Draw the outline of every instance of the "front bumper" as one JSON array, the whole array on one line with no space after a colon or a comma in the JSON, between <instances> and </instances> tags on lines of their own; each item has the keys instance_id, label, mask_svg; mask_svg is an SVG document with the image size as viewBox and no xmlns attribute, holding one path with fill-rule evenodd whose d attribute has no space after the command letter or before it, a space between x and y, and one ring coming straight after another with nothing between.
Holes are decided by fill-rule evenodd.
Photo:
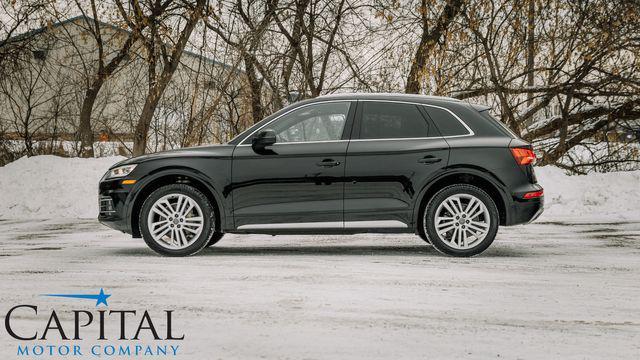
<instances>
[{"instance_id":1,"label":"front bumper","mask_svg":"<svg viewBox=\"0 0 640 360\"><path fill-rule=\"evenodd\" d=\"M99 196L98 200L99 206L99 213L98 218L99 222L113 229L126 233L131 234L131 224L128 218L129 196L131 192L131 185L121 185L122 179L102 179L99 184Z\"/></svg>"}]
</instances>

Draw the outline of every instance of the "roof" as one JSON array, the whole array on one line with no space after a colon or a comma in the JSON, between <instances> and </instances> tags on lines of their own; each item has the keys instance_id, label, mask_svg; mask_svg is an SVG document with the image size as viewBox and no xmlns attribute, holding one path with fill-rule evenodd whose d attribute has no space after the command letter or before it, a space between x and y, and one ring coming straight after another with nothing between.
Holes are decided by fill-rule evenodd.
<instances>
[{"instance_id":1,"label":"roof","mask_svg":"<svg viewBox=\"0 0 640 360\"><path fill-rule=\"evenodd\" d=\"M106 22L100 21L84 15L80 15L74 17L35 29L13 36L5 41L5 45L8 44L17 42L28 39L34 36L45 32L48 30L57 28L78 21L76 20L92 21L97 22L100 26L107 27L119 32L130 34L130 31ZM188 50L184 50L183 53L189 56L192 56L211 64L223 66L225 68L239 71L239 69L233 69L233 67L225 63L220 62L214 59L210 58L204 56Z\"/></svg>"}]
</instances>

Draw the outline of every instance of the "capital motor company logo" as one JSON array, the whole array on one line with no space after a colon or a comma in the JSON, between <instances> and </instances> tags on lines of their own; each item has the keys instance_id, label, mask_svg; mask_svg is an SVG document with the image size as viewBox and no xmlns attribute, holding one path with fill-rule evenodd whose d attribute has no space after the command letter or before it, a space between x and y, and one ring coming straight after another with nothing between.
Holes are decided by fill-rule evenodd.
<instances>
[{"instance_id":1,"label":"capital motor company logo","mask_svg":"<svg viewBox=\"0 0 640 360\"><path fill-rule=\"evenodd\" d=\"M39 304L19 304L12 307L6 312L4 320L5 336L16 343L15 355L19 357L54 358L67 357L95 357L106 358L175 356L179 355L185 335L174 326L174 310L118 309L110 308L108 302L112 295L107 293L101 288L97 293L60 293L42 294L41 298L54 299L59 301L72 302L73 309L58 309ZM95 301L95 308L86 309L90 302L78 300L88 300Z\"/></svg>"}]
</instances>

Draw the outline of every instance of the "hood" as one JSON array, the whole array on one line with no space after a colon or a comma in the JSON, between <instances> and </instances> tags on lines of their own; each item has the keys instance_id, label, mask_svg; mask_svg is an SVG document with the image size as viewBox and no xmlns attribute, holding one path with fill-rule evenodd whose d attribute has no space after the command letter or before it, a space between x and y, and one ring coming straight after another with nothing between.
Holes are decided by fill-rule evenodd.
<instances>
[{"instance_id":1,"label":"hood","mask_svg":"<svg viewBox=\"0 0 640 360\"><path fill-rule=\"evenodd\" d=\"M172 158L191 157L220 158L227 157L231 157L235 145L222 144L218 145L213 145L185 148L148 154L143 155L124 160L113 165L111 168L118 166L132 164L137 164L153 160Z\"/></svg>"}]
</instances>

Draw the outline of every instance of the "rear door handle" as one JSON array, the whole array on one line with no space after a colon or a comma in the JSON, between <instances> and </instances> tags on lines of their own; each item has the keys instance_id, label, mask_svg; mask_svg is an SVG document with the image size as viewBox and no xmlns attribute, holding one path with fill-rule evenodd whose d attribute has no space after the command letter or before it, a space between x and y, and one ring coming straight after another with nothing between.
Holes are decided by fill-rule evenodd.
<instances>
[{"instance_id":1,"label":"rear door handle","mask_svg":"<svg viewBox=\"0 0 640 360\"><path fill-rule=\"evenodd\" d=\"M427 164L431 164L439 162L443 159L439 158L437 158L431 155L428 155L424 157L421 159L417 161L420 163Z\"/></svg>"},{"instance_id":2,"label":"rear door handle","mask_svg":"<svg viewBox=\"0 0 640 360\"><path fill-rule=\"evenodd\" d=\"M324 159L323 161L316 163L317 166L322 167L332 167L340 165L341 163L332 159Z\"/></svg>"}]
</instances>

